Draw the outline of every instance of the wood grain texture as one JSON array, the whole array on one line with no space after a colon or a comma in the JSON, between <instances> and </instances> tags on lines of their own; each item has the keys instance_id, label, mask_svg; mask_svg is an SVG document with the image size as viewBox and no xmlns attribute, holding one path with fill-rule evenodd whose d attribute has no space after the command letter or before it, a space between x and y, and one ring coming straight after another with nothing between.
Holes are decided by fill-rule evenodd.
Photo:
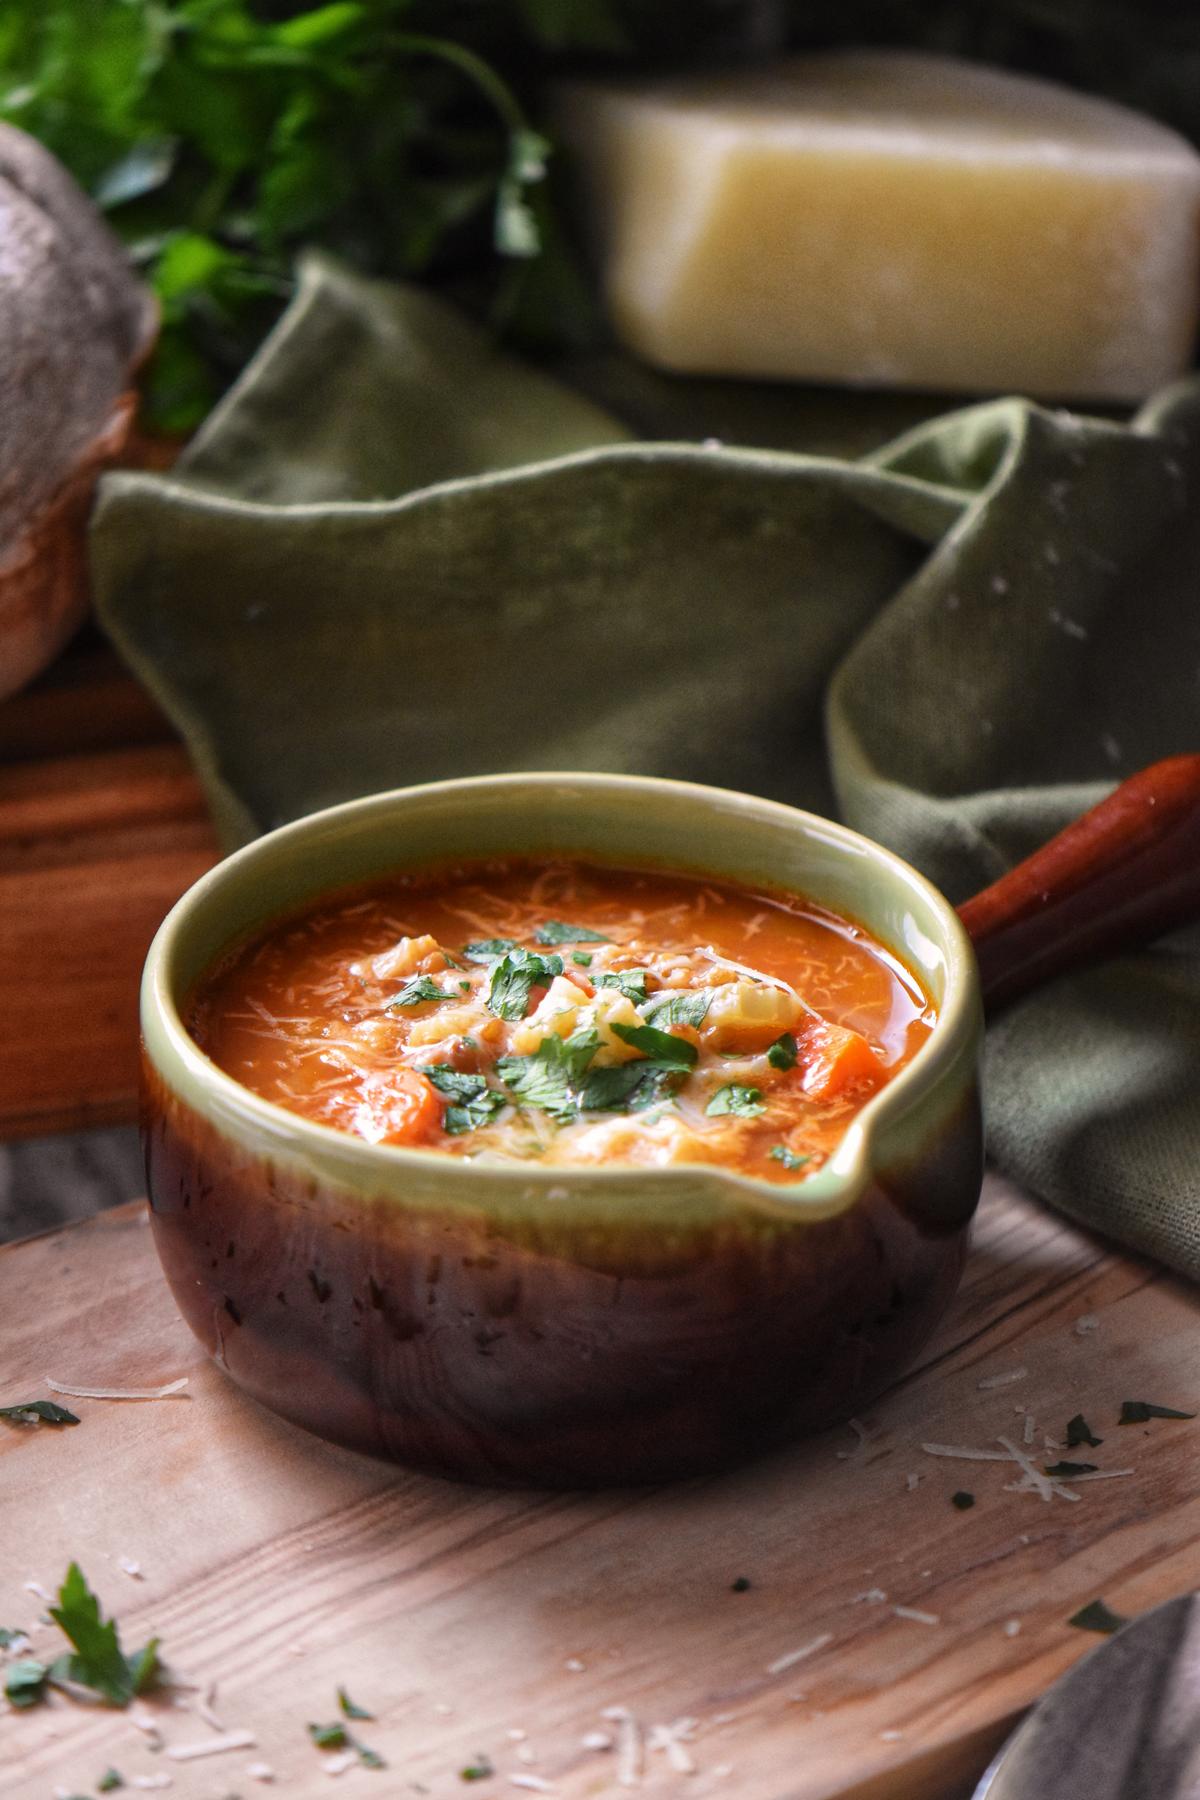
<instances>
[{"instance_id":1,"label":"wood grain texture","mask_svg":"<svg viewBox=\"0 0 1200 1800\"><path fill-rule=\"evenodd\" d=\"M1097 1640L1066 1626L1068 1615L1096 1596L1134 1614L1200 1580L1200 1424L1161 1421L1118 1429L1119 1402L1138 1397L1189 1408L1200 1402L1200 1339L1194 1294L1165 1275L1110 1252L990 1178L966 1279L949 1318L919 1362L868 1415L863 1449L848 1430L827 1434L734 1474L677 1488L580 1496L472 1490L363 1460L295 1432L245 1399L205 1360L176 1317L137 1207L0 1252L0 1395L14 1402L44 1394L44 1377L141 1386L188 1375L187 1398L142 1404L77 1401L82 1425L69 1431L6 1429L0 1437L1 1624L31 1627L42 1604L23 1589L26 1578L53 1588L75 1555L134 1646L159 1631L170 1665L196 1682L219 1682L216 1710L226 1727L250 1727L258 1747L189 1766L152 1754L127 1716L66 1703L0 1719L0 1795L14 1799L87 1789L110 1762L129 1777L168 1771L178 1800L260 1792L244 1771L255 1757L269 1762L288 1796L331 1791L304 1724L334 1717L337 1683L380 1715L360 1735L388 1759L389 1772L349 1771L352 1791L387 1796L511 1793L511 1774L537 1774L568 1800L620 1792L615 1756L580 1746L607 1706L627 1706L644 1726L694 1716L694 1776L674 1772L662 1752L648 1753L643 1787L651 1794L734 1794L746 1800L944 1800L976 1773L1017 1713ZM1060 1440L1068 1417L1082 1410L1105 1443L1089 1460L1137 1470L1133 1478L1081 1485L1078 1504L1004 1491L1011 1467L938 1461L920 1452L922 1440L986 1445L1021 1428L1020 1404ZM194 1711L160 1702L154 1707L169 1743L196 1741L208 1731ZM457 1771L479 1751L492 1758L495 1778L465 1791ZM831 1641L802 1662L772 1675L770 1664L828 1633ZM937 1614L936 1626L896 1618L893 1603ZM1021 1381L981 1392L979 1382L1022 1366ZM510 1730L523 1730L537 1762L521 1763ZM957 1488L976 1492L972 1511L950 1506ZM120 1572L120 1556L140 1561L144 1582ZM38 1626L34 1645L50 1649L58 1633ZM1097 1331L1074 1330L1083 1314L1098 1316ZM878 1587L887 1603L854 1598Z\"/></svg>"},{"instance_id":2,"label":"wood grain texture","mask_svg":"<svg viewBox=\"0 0 1200 1800\"><path fill-rule=\"evenodd\" d=\"M156 926L176 899L218 856L199 786L162 716L105 649L87 641L36 687L0 706L0 1013L7 1025L0 1039L0 1139L130 1121L136 1114L138 976Z\"/></svg>"}]
</instances>

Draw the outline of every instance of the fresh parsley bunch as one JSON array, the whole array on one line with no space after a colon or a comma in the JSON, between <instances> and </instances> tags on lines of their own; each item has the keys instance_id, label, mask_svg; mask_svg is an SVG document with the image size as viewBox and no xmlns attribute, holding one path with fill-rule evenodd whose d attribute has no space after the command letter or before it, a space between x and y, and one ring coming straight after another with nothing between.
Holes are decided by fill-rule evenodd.
<instances>
[{"instance_id":1,"label":"fresh parsley bunch","mask_svg":"<svg viewBox=\"0 0 1200 1800\"><path fill-rule=\"evenodd\" d=\"M587 327L586 291L565 245L546 186L549 144L531 124L527 96L539 71L562 52L609 55L627 48L626 35L608 0L332 0L321 4L204 0L39 0L39 4L0 9L0 116L43 140L104 209L156 291L163 313L163 336L147 381L149 420L163 431L183 432L196 425L278 315L290 292L294 255L302 244L320 243L365 269L400 276L478 279L494 310L535 337L553 317L558 335Z\"/></svg>"}]
</instances>

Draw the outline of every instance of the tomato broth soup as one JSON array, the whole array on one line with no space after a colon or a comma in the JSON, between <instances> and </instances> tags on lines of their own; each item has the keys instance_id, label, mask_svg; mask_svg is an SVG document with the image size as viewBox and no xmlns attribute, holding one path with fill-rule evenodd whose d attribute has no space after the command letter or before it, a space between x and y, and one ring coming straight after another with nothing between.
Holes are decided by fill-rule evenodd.
<instances>
[{"instance_id":1,"label":"tomato broth soup","mask_svg":"<svg viewBox=\"0 0 1200 1800\"><path fill-rule=\"evenodd\" d=\"M248 1089L297 1113L365 1140L476 1159L581 1165L718 1164L768 1181L801 1181L828 1159L855 1113L920 1050L936 1021L931 1002L910 972L864 930L801 897L695 877L561 860L533 863L512 859L394 876L333 894L262 932L202 979L189 1007L188 1028L209 1057Z\"/></svg>"}]
</instances>

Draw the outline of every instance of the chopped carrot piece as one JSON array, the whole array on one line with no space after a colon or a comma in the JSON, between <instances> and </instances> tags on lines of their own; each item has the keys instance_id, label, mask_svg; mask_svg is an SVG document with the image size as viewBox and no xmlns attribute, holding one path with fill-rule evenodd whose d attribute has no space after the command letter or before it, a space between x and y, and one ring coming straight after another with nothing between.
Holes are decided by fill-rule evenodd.
<instances>
[{"instance_id":1,"label":"chopped carrot piece","mask_svg":"<svg viewBox=\"0 0 1200 1800\"><path fill-rule=\"evenodd\" d=\"M371 1142L402 1146L417 1145L429 1138L440 1124L443 1104L436 1091L425 1077L413 1070L398 1067L372 1079L357 1110L355 1128Z\"/></svg>"},{"instance_id":2,"label":"chopped carrot piece","mask_svg":"<svg viewBox=\"0 0 1200 1800\"><path fill-rule=\"evenodd\" d=\"M853 1030L814 1016L796 1032L798 1051L798 1072L803 1090L811 1098L822 1100L837 1097L849 1089L870 1082L873 1086L882 1079L883 1069L866 1038Z\"/></svg>"}]
</instances>

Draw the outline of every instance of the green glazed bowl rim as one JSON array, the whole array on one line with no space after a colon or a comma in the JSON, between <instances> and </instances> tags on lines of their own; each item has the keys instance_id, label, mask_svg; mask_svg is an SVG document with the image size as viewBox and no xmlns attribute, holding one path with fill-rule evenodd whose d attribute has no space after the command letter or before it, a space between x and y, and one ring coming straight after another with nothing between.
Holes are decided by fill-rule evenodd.
<instances>
[{"instance_id":1,"label":"green glazed bowl rim","mask_svg":"<svg viewBox=\"0 0 1200 1800\"><path fill-rule=\"evenodd\" d=\"M196 1110L211 1116L218 1127L239 1127L280 1155L295 1154L356 1187L369 1175L420 1176L425 1204L431 1188L442 1184L447 1204L459 1198L478 1208L491 1190L518 1184L525 1203L559 1199L565 1186L609 1206L623 1194L644 1198L646 1187L682 1198L704 1194L726 1210L730 1203L780 1217L828 1217L847 1209L872 1180L878 1143L892 1124L977 1057L982 1031L982 1008L974 949L953 907L929 880L886 847L818 814L734 790L666 778L569 771L530 771L448 779L382 791L322 809L273 829L227 856L198 879L173 906L156 933L144 965L140 997L143 1050L158 1076ZM860 858L865 854L896 887L922 897L939 921L946 985L931 1035L912 1060L853 1117L834 1153L819 1171L794 1183L769 1182L712 1164L588 1165L483 1162L425 1150L367 1143L260 1097L216 1065L188 1032L174 999L174 969L193 914L210 902L224 885L284 849L336 826L393 814L407 804L445 797L448 801L510 789L516 806L521 792L563 786L651 800L669 796L718 813L734 808ZM583 813L576 838L562 853L619 864L611 850L589 852L587 813ZM728 879L718 854L688 866L687 871ZM282 908L245 922L248 931L287 911ZM650 867L654 859L630 850L629 864ZM512 855L524 855L515 826ZM685 868L677 859L665 858L660 866ZM388 1196L402 1206L406 1197L393 1189Z\"/></svg>"}]
</instances>

